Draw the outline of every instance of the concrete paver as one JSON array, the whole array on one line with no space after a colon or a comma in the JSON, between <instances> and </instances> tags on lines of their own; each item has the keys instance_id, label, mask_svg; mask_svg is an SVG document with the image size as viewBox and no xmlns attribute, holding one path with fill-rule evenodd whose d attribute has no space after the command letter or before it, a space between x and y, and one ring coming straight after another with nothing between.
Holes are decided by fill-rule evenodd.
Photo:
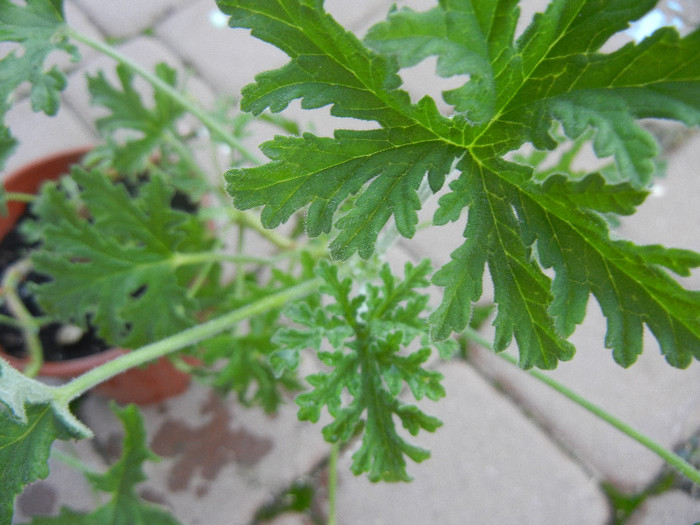
<instances>
[{"instance_id":1,"label":"concrete paver","mask_svg":"<svg viewBox=\"0 0 700 525\"><path fill-rule=\"evenodd\" d=\"M212 0L199 0L187 4L155 26L155 34L172 48L196 71L210 82L219 94L237 95L244 86L253 81L256 74L270 68L280 67L288 61L288 57L280 50L257 39L251 37L248 30L229 28L226 24L227 17L220 17Z\"/></svg>"},{"instance_id":2,"label":"concrete paver","mask_svg":"<svg viewBox=\"0 0 700 525\"><path fill-rule=\"evenodd\" d=\"M260 410L243 407L231 396L223 400L202 385L194 383L186 394L155 405L145 406L141 409L149 438L149 446L163 458L160 462L146 465L148 480L139 488L169 508L184 524L225 523L249 523L257 509L273 495L287 487L298 477L310 471L327 455L329 448L316 427L297 421L295 404L287 403L274 416L266 415ZM83 420L96 431L96 445L103 450L112 450L123 434L121 426L108 407L108 400L96 395L89 397L81 408Z\"/></svg>"},{"instance_id":3,"label":"concrete paver","mask_svg":"<svg viewBox=\"0 0 700 525\"><path fill-rule=\"evenodd\" d=\"M632 516L627 524L631 525L690 525L700 523L700 498L694 498L678 490L672 490L657 496L647 499Z\"/></svg>"},{"instance_id":4,"label":"concrete paver","mask_svg":"<svg viewBox=\"0 0 700 525\"><path fill-rule=\"evenodd\" d=\"M432 434L424 433L410 440L432 451L432 457L419 465L409 462L408 472L416 479L407 484L372 484L364 477L354 477L349 470L351 450L340 461L338 513L340 524L346 525L363 523L378 525L438 523L442 525L516 523L536 524L559 523L586 525L602 525L607 522L609 513L606 500L593 477L584 471L529 421L527 417L464 363L449 363L438 368L445 376L446 397L435 403L421 404L424 411L441 419L445 425Z\"/></svg>"},{"instance_id":5,"label":"concrete paver","mask_svg":"<svg viewBox=\"0 0 700 525\"><path fill-rule=\"evenodd\" d=\"M179 6L185 4L186 0L150 0L146 2L139 0L121 0L117 2L84 0L73 0L81 9L100 29L106 36L120 39L132 37L149 29L163 16Z\"/></svg>"}]
</instances>

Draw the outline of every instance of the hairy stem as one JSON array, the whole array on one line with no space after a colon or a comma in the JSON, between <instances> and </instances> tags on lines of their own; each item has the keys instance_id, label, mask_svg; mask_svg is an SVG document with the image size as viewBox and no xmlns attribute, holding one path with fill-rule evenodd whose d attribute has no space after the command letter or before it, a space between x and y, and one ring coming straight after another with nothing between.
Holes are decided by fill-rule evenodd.
<instances>
[{"instance_id":1,"label":"hairy stem","mask_svg":"<svg viewBox=\"0 0 700 525\"><path fill-rule=\"evenodd\" d=\"M31 262L27 259L23 259L8 267L2 280L2 290L8 308L19 323L19 328L22 333L29 356L29 360L23 372L27 377L34 377L38 375L44 360L42 345L38 333L40 325L26 307L18 294L17 287L22 279L31 271Z\"/></svg>"},{"instance_id":2,"label":"hairy stem","mask_svg":"<svg viewBox=\"0 0 700 525\"><path fill-rule=\"evenodd\" d=\"M331 445L331 450L329 460L328 473L328 503L329 507L327 525L336 525L336 511L337 489L337 479L338 469L337 465L340 445L338 441Z\"/></svg>"},{"instance_id":3,"label":"hairy stem","mask_svg":"<svg viewBox=\"0 0 700 525\"><path fill-rule=\"evenodd\" d=\"M12 201L28 203L34 202L36 199L36 195L27 193L15 192L7 192L5 195L5 199L8 201Z\"/></svg>"},{"instance_id":4,"label":"hairy stem","mask_svg":"<svg viewBox=\"0 0 700 525\"><path fill-rule=\"evenodd\" d=\"M257 216L250 213L237 210L230 207L227 211L232 221L249 228L255 231L278 248L283 249L291 249L295 247L296 243L291 239L277 233L273 230L266 229L262 224L260 220Z\"/></svg>"},{"instance_id":5,"label":"hairy stem","mask_svg":"<svg viewBox=\"0 0 700 525\"><path fill-rule=\"evenodd\" d=\"M289 302L296 300L317 290L322 283L321 278L314 278L295 286L257 300L250 304L156 342L147 345L137 350L132 351L89 371L66 384L57 388L56 397L58 401L66 403L99 384L125 371L187 347L214 336L231 328L231 326L246 319L283 306Z\"/></svg>"},{"instance_id":6,"label":"hairy stem","mask_svg":"<svg viewBox=\"0 0 700 525\"><path fill-rule=\"evenodd\" d=\"M545 374L537 370L529 370L528 373L566 397L583 408L587 410L655 453L669 465L677 470L700 487L700 472L680 456L669 450L623 421L568 388ZM467 328L464 333L469 339L492 351L492 344L480 334L471 328ZM499 357L518 367L517 359L505 353L498 353Z\"/></svg>"}]
</instances>

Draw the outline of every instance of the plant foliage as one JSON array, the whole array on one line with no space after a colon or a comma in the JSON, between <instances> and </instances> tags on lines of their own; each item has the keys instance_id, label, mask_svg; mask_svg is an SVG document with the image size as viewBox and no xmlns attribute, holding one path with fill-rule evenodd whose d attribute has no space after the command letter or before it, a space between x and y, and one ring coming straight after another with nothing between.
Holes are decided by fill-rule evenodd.
<instances>
[{"instance_id":1,"label":"plant foliage","mask_svg":"<svg viewBox=\"0 0 700 525\"><path fill-rule=\"evenodd\" d=\"M335 420L323 428L324 438L330 442L345 442L362 428L362 445L353 455L352 471L356 474L367 472L371 481L409 481L404 455L418 462L430 457L428 451L407 442L396 430L395 418L414 436L422 429L432 432L441 425L440 421L424 413L415 406L403 403L398 397L405 382L417 400L426 397L434 401L444 396L440 373L423 368L431 353L427 338L427 323L420 315L426 308L428 297L414 290L428 285L429 261L424 261L419 266L406 265L404 280L397 283L387 264L381 269L381 285L366 284L366 292L353 296L352 278L339 279L337 267L322 261L317 272L325 282L320 291L332 297L333 304L311 308L307 303L291 306L287 313L292 320L305 328L279 330L275 340L286 347L276 354L277 367L296 366L299 352L310 347L317 349L320 360L332 370L306 377L313 389L298 396L299 419L317 422L324 406ZM421 348L407 354L402 351L417 338L421 339ZM450 353L455 346L450 342L437 345L443 355ZM324 340L333 351L321 351Z\"/></svg>"},{"instance_id":2,"label":"plant foliage","mask_svg":"<svg viewBox=\"0 0 700 525\"><path fill-rule=\"evenodd\" d=\"M47 69L44 64L49 56L56 50L69 53L75 62L80 57L77 49L61 31L64 25L63 2L59 0L31 1L23 5L7 0L0 0L0 41L17 43L22 49L14 49L0 60L0 76L3 80L0 84L0 168L16 143L9 130L4 123L4 115L11 105L11 98L15 90L26 81L31 84L30 99L33 111L40 111L53 116L58 110L60 103L60 93L66 86L66 77L55 64Z\"/></svg>"},{"instance_id":3,"label":"plant foliage","mask_svg":"<svg viewBox=\"0 0 700 525\"><path fill-rule=\"evenodd\" d=\"M656 0L554 0L516 40L514 35L519 17L518 1L441 0L437 7L424 12L396 8L361 41L326 13L320 0L217 0L233 26L251 29L253 35L282 49L291 61L280 69L260 74L243 92L242 108L257 114L267 108L280 112L295 98L307 109L331 105L332 115L374 121L378 130L337 130L333 137L278 137L262 146L271 162L259 167L232 169L227 174L228 190L238 208L263 207L262 222L269 228L286 221L297 210L308 206L307 228L312 236L335 229L331 247L334 257L344 259L356 252L367 258L372 252L380 229L393 217L400 234L412 237L421 203L417 191L424 180L438 193L453 166L458 173L441 199L433 221L437 225L466 220L464 243L452 253L452 260L438 271L432 281L445 289L442 304L431 314L432 337L439 341L468 325L472 303L481 297L484 269L489 267L497 304L495 350L502 351L516 338L522 367L552 368L573 356L574 349L567 339L584 317L589 296L594 295L608 321L605 342L619 364L630 367L642 350L643 325L649 326L669 364L683 368L700 355L700 293L684 290L666 271L686 275L700 264L700 254L611 239L603 213L629 213L637 207L653 172L657 143L634 121L641 118L675 119L692 126L700 123L700 29L682 38L673 28L662 28L638 44L630 43L608 54L599 50L613 36L652 9ZM555 149L559 137L552 131L558 124L570 140L592 130L594 150L600 157L613 156L615 167L574 180L564 171L543 182L535 179L532 167L511 161L507 155L529 142L539 149ZM438 76L470 75L462 86L443 93L443 100L454 107L454 115L442 115L429 95L412 104L397 72L435 54ZM355 194L353 208L339 214L340 204Z\"/></svg>"},{"instance_id":4,"label":"plant foliage","mask_svg":"<svg viewBox=\"0 0 700 525\"><path fill-rule=\"evenodd\" d=\"M92 432L73 416L66 403L58 402L54 395L54 388L24 376L0 358L0 472L0 523L11 523L14 499L28 483L47 477L49 473L48 462L51 446L54 440L80 439L92 436Z\"/></svg>"},{"instance_id":5,"label":"plant foliage","mask_svg":"<svg viewBox=\"0 0 700 525\"><path fill-rule=\"evenodd\" d=\"M179 522L159 506L146 502L137 494L135 489L138 484L146 479L142 465L147 461L156 461L160 458L148 448L146 434L142 418L136 406L132 405L120 408L114 403L112 409L125 427L125 436L121 458L104 473L86 473L89 482L97 490L111 494L110 501L89 513L83 513L64 507L58 516L48 517L35 517L31 523L35 525L99 525L117 524L150 525L177 525Z\"/></svg>"},{"instance_id":6,"label":"plant foliage","mask_svg":"<svg viewBox=\"0 0 700 525\"><path fill-rule=\"evenodd\" d=\"M112 183L103 173L75 168L70 179L81 188L78 199L69 199L58 185L45 185L40 198L33 208L39 219L37 223L43 250L33 252L32 260L38 273L50 276L51 280L34 288L39 303L44 310L62 320L84 326L90 319L104 340L130 348L135 348L173 334L197 323L195 316L200 303L188 292L192 273L178 263L178 255L205 252L213 246L212 240L206 233L206 225L194 215L172 208L173 189L159 176L154 176L140 187L136 196L130 197L124 185ZM85 220L85 212L92 220Z\"/></svg>"}]
</instances>

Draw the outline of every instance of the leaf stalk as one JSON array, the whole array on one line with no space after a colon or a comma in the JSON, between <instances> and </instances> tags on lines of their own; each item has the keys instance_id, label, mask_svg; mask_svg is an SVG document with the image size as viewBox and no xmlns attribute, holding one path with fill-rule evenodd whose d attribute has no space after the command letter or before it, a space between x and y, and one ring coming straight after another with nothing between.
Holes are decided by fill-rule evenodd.
<instances>
[{"instance_id":1,"label":"leaf stalk","mask_svg":"<svg viewBox=\"0 0 700 525\"><path fill-rule=\"evenodd\" d=\"M22 333L29 356L29 360L23 372L27 377L37 377L44 360L42 344L38 335L40 324L32 315L22 301L18 293L17 288L20 282L29 272L32 266L28 259L22 259L7 268L2 281L2 292L9 310L18 322L18 327Z\"/></svg>"}]
</instances>

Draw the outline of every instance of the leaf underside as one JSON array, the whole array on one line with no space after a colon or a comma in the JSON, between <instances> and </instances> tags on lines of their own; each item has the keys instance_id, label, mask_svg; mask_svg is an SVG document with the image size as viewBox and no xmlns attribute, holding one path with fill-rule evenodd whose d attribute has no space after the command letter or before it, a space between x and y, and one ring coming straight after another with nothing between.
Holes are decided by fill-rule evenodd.
<instances>
[{"instance_id":1,"label":"leaf underside","mask_svg":"<svg viewBox=\"0 0 700 525\"><path fill-rule=\"evenodd\" d=\"M307 109L330 105L332 115L374 121L380 129L361 131L337 130L333 138L311 136L276 138L262 146L270 161L262 166L229 170L225 176L235 205L242 209L261 206L264 226L275 227L306 207L308 233L333 232L332 254L339 258L371 255L379 232L392 218L403 236L413 236L421 203L417 190L426 180L433 193L441 190L450 172L457 169L433 219L436 225L465 220L464 244L452 252L452 260L438 271L432 281L445 289L442 302L431 316L432 337L439 341L468 325L472 303L481 297L484 269L489 267L497 302L495 349L504 350L514 338L519 346L521 367L551 368L573 356L574 348L566 339L583 320L589 297L593 294L608 321L605 342L619 364L630 367L642 351L643 325L649 326L669 364L683 368L700 355L700 293L683 289L667 271L685 275L700 264L700 255L687 251L612 240L603 213L631 214L643 200L655 167L656 141L634 121L643 118L675 119L690 126L700 123L700 29L681 38L673 28L662 28L638 44L630 43L608 54L599 50L612 37L653 8L656 0L555 0L514 40L519 14L516 1L441 0L435 8L420 13L407 8L393 9L386 20L370 29L363 43L331 18L318 0L217 0L221 10L230 16L230 26L251 29L253 35L280 48L291 58L287 66L260 74L243 92L242 107L254 113L283 110L295 98ZM566 139L578 140L590 133L596 154L614 160L613 168L575 178L564 170L541 182L533 176L533 168L507 160L505 156L528 142L539 149L554 149L561 140L554 130L558 126ZM455 109L453 115L442 115L428 95L414 104L400 86L399 68L411 66L436 55L438 76L469 75L463 86L442 93L443 99ZM340 205L352 197L354 204L345 211Z\"/></svg>"}]
</instances>

